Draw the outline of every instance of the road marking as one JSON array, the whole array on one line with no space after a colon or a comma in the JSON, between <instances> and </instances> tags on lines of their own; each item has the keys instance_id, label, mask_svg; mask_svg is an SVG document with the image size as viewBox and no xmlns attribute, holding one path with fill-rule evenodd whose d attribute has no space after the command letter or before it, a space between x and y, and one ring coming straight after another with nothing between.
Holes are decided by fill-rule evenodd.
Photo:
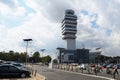
<instances>
[{"instance_id":1,"label":"road marking","mask_svg":"<svg viewBox=\"0 0 120 80\"><path fill-rule=\"evenodd\" d=\"M65 72L77 74L81 74L81 75L93 77L106 79L111 80L117 80L115 79L102 76L98 76L89 74L80 73L76 72L68 71L57 69L52 69L55 70L61 71Z\"/></svg>"}]
</instances>

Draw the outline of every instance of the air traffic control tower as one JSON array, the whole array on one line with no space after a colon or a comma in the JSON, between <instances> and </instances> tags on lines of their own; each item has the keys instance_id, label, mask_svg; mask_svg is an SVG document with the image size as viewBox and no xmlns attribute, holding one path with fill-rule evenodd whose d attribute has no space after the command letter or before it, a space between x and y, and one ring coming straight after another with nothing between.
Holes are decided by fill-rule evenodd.
<instances>
[{"instance_id":1,"label":"air traffic control tower","mask_svg":"<svg viewBox=\"0 0 120 80\"><path fill-rule=\"evenodd\" d=\"M64 20L63 18L62 25L62 32L63 38L66 42L66 44L65 49L70 50L76 50L76 39L75 41L76 37L76 34L77 30L76 25L77 27L77 16L75 15L73 10L66 10L65 13Z\"/></svg>"},{"instance_id":2,"label":"air traffic control tower","mask_svg":"<svg viewBox=\"0 0 120 80\"><path fill-rule=\"evenodd\" d=\"M76 39L77 27L76 29L77 23L77 17L74 12L73 10L69 10L69 9L65 11L64 19L62 21L62 27L61 25L62 30L63 40L65 40L65 49L63 54L64 54L62 57L62 62L74 62L74 58L75 56L74 55L76 51Z\"/></svg>"}]
</instances>

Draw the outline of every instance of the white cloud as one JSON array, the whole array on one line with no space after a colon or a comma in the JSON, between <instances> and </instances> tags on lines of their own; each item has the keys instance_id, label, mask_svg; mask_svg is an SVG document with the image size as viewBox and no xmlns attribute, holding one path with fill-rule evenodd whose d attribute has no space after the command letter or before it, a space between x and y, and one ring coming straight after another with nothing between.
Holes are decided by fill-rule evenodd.
<instances>
[{"instance_id":1,"label":"white cloud","mask_svg":"<svg viewBox=\"0 0 120 80\"><path fill-rule=\"evenodd\" d=\"M12 0L10 1L11 3L8 2L4 0L1 0L0 3L0 7L1 5L0 10L1 15L5 15L8 16L6 15L15 16L23 16L24 15L26 11L24 7L20 6L16 0ZM8 0L8 1L9 1L10 0ZM4 3L4 1L5 1L5 2Z\"/></svg>"},{"instance_id":2,"label":"white cloud","mask_svg":"<svg viewBox=\"0 0 120 80\"><path fill-rule=\"evenodd\" d=\"M74 9L76 14L78 17L78 24L77 29L78 27L77 40L77 47L80 48L80 46L84 43L86 48L94 48L100 46L104 49L104 54L113 55L112 53L115 52L114 55L119 55L119 51L120 31L119 33L120 25L120 13L119 15L120 9L119 10L120 1L118 0L114 0L116 1L110 0L99 0L101 1L95 0L73 0L59 0L61 1L54 0L48 1L50 0L36 0L34 1L30 0L26 0L25 3L28 7L32 8L35 12L36 13L30 13L26 15L25 16L26 10L25 6L19 5L19 0L12 0L11 4L0 2L0 6L2 6L2 8L0 8L0 14L1 16L5 16L10 15L11 17L24 16L25 20L24 19L23 23L18 26L10 28L6 27L4 22L0 24L0 29L1 33L0 35L0 39L3 43L0 44L0 47L4 47L1 49L7 49L7 50L11 49L20 51L24 50L23 43L22 39L27 38L32 38L33 40L34 41L30 44L36 49L45 48L49 50L47 51L56 52L54 51L56 47L64 47L63 44L64 44L61 37L61 22L63 18L65 9ZM88 12L88 14L86 15L80 12L84 10ZM10 5L13 4L12 8L11 9ZM5 38L1 36L5 35L6 35ZM97 17L95 15L96 13Z\"/></svg>"},{"instance_id":3,"label":"white cloud","mask_svg":"<svg viewBox=\"0 0 120 80\"><path fill-rule=\"evenodd\" d=\"M58 39L60 37L60 33L58 32L60 28L59 29L60 25L59 27L58 23L52 23L44 17L43 17L41 13L37 12L39 13L31 14L29 14L26 18L26 22L23 22L25 23L21 25L10 29L8 31L7 38L8 39L4 41L6 41L9 40L10 44L9 42L6 50L11 50L20 51L24 52L25 44L23 41L23 39L28 38L32 38L33 40L31 44L30 43L31 47L31 50L40 50L42 48L47 48L48 53L50 51L52 51L49 49L54 49L58 46L56 45L61 43L57 43L59 42ZM12 47L13 46L15 47Z\"/></svg>"}]
</instances>

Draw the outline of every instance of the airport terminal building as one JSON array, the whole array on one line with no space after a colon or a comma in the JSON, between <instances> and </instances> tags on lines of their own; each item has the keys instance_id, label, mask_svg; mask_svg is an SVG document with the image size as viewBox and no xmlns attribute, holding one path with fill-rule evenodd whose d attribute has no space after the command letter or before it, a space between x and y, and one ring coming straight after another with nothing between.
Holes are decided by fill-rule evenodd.
<instances>
[{"instance_id":1,"label":"airport terminal building","mask_svg":"<svg viewBox=\"0 0 120 80\"><path fill-rule=\"evenodd\" d=\"M65 42L65 48L57 48L58 60L59 63L89 63L90 58L89 49L81 48L83 49L76 49L76 40L77 26L77 17L74 12L73 10L69 10L69 9L65 11L64 19L62 21L62 27L61 25L62 33L63 38L62 36L62 38Z\"/></svg>"}]
</instances>

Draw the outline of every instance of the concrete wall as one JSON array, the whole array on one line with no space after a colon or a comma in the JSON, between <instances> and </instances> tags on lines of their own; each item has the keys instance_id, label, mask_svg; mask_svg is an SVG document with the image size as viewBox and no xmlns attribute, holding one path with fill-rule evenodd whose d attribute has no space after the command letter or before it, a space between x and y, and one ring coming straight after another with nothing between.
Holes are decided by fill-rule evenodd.
<instances>
[{"instance_id":1,"label":"concrete wall","mask_svg":"<svg viewBox=\"0 0 120 80\"><path fill-rule=\"evenodd\" d=\"M74 39L66 39L65 42L66 40L65 44L66 42L65 46L66 50L76 50L76 40Z\"/></svg>"}]
</instances>

